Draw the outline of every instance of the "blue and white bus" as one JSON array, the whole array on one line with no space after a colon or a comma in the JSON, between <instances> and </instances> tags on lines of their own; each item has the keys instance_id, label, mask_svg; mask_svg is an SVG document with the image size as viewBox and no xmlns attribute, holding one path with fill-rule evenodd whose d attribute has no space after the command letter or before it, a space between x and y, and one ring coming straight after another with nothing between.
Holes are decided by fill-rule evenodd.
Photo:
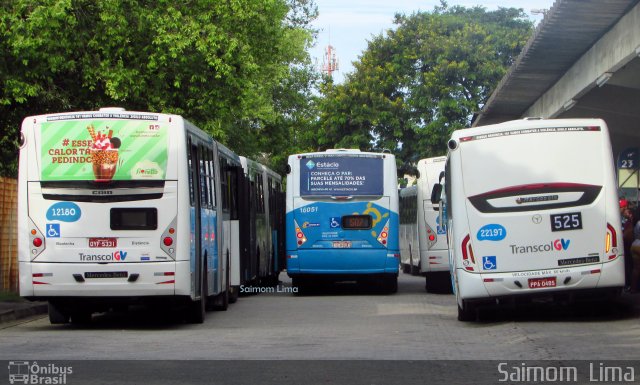
<instances>
[{"instance_id":1,"label":"blue and white bus","mask_svg":"<svg viewBox=\"0 0 640 385\"><path fill-rule=\"evenodd\" d=\"M178 115L125 111L121 109L52 114L29 117L24 120L21 131L22 140L19 158L18 249L21 297L49 302L50 323L83 322L90 321L92 313L135 302L153 302L162 306L185 304L192 322L202 323L208 308L226 309L229 302L231 256L237 253L238 188L243 172L239 156Z\"/></svg>"},{"instance_id":2,"label":"blue and white bus","mask_svg":"<svg viewBox=\"0 0 640 385\"><path fill-rule=\"evenodd\" d=\"M399 268L399 226L397 176L395 156L388 153L363 152L352 149L335 149L322 152L297 154L289 156L286 189L286 226L287 272L292 279L294 286L303 286L317 280L342 281L363 281L370 280L380 282L387 292L397 292L397 279Z\"/></svg>"}]
</instances>

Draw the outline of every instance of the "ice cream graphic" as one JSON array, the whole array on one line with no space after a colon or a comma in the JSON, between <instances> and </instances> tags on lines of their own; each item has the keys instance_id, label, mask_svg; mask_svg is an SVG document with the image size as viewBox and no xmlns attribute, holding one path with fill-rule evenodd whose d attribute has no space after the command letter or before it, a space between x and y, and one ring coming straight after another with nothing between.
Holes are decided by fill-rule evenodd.
<instances>
[{"instance_id":1,"label":"ice cream graphic","mask_svg":"<svg viewBox=\"0 0 640 385\"><path fill-rule=\"evenodd\" d=\"M121 144L120 139L116 137L112 137L113 131L109 130L107 135L96 131L92 124L86 127L93 141L93 143L91 150L93 169L95 179L101 181L108 181L112 179L116 171L118 160L118 150Z\"/></svg>"}]
</instances>

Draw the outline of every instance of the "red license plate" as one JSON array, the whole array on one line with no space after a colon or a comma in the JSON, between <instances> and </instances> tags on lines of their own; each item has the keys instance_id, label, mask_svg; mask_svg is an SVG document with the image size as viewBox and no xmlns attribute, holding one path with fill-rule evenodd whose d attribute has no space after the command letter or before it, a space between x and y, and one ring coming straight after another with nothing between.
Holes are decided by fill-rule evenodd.
<instances>
[{"instance_id":1,"label":"red license plate","mask_svg":"<svg viewBox=\"0 0 640 385\"><path fill-rule=\"evenodd\" d=\"M545 288L552 287L556 287L556 277L545 277L543 278L531 278L528 280L528 284L530 289Z\"/></svg>"},{"instance_id":2,"label":"red license plate","mask_svg":"<svg viewBox=\"0 0 640 385\"><path fill-rule=\"evenodd\" d=\"M113 248L117 247L117 238L89 238L89 247L92 248Z\"/></svg>"}]
</instances>

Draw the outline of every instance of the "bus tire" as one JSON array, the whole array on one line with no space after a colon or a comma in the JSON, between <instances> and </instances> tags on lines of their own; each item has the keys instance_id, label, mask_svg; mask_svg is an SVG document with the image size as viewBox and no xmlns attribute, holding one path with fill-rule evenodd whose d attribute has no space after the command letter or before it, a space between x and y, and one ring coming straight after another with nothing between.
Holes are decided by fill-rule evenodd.
<instances>
[{"instance_id":1,"label":"bus tire","mask_svg":"<svg viewBox=\"0 0 640 385\"><path fill-rule=\"evenodd\" d=\"M451 281L449 272L429 272L431 273L426 273L425 278L426 282L425 287L426 292L431 293L445 294L449 294L452 292L451 287Z\"/></svg>"},{"instance_id":2,"label":"bus tire","mask_svg":"<svg viewBox=\"0 0 640 385\"><path fill-rule=\"evenodd\" d=\"M461 308L459 304L458 307L458 318L457 316L458 321L467 322L471 322L476 320L477 318L477 314L476 307L472 305L469 303L463 301L463 306L465 307Z\"/></svg>"},{"instance_id":3,"label":"bus tire","mask_svg":"<svg viewBox=\"0 0 640 385\"><path fill-rule=\"evenodd\" d=\"M385 277L382 282L383 284L383 291L387 294L393 294L397 293L398 289L398 279L397 275L392 275Z\"/></svg>"},{"instance_id":4,"label":"bus tire","mask_svg":"<svg viewBox=\"0 0 640 385\"><path fill-rule=\"evenodd\" d=\"M207 275L206 262L206 257L204 258L201 273L200 282L199 284L201 289L200 292L200 299L189 303L188 316L189 323L202 324L206 316L207 304L207 300L206 300L208 289L206 275Z\"/></svg>"},{"instance_id":5,"label":"bus tire","mask_svg":"<svg viewBox=\"0 0 640 385\"><path fill-rule=\"evenodd\" d=\"M240 286L231 286L231 291L229 297L229 303L231 304L236 303L239 297Z\"/></svg>"},{"instance_id":6,"label":"bus tire","mask_svg":"<svg viewBox=\"0 0 640 385\"><path fill-rule=\"evenodd\" d=\"M48 312L49 320L51 324L64 324L69 323L70 317L69 313L65 311L62 307L55 303L49 302L48 305Z\"/></svg>"},{"instance_id":7,"label":"bus tire","mask_svg":"<svg viewBox=\"0 0 640 385\"><path fill-rule=\"evenodd\" d=\"M88 310L75 310L71 312L71 316L70 317L73 324L85 325L90 323L92 319L92 312Z\"/></svg>"},{"instance_id":8,"label":"bus tire","mask_svg":"<svg viewBox=\"0 0 640 385\"><path fill-rule=\"evenodd\" d=\"M230 259L228 251L227 254L227 266L225 275L226 277L226 281L225 290L216 296L213 305L213 309L219 311L224 311L228 310L230 289L231 288L230 283L230 263L229 265Z\"/></svg>"}]
</instances>

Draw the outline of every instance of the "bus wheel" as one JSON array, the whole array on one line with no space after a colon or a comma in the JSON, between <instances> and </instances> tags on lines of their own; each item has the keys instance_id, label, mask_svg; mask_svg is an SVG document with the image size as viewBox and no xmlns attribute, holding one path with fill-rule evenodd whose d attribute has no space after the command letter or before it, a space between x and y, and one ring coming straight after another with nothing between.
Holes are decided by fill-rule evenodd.
<instances>
[{"instance_id":1,"label":"bus wheel","mask_svg":"<svg viewBox=\"0 0 640 385\"><path fill-rule=\"evenodd\" d=\"M206 300L208 289L207 284L207 280L206 276L207 274L206 263L203 263L203 265L200 276L200 299L195 301L191 301L188 305L188 322L193 323L199 324L203 323L206 316L207 304L207 300Z\"/></svg>"},{"instance_id":2,"label":"bus wheel","mask_svg":"<svg viewBox=\"0 0 640 385\"><path fill-rule=\"evenodd\" d=\"M70 318L70 314L60 306L49 301L48 306L48 311L49 319L51 324L65 324L69 322Z\"/></svg>"},{"instance_id":3,"label":"bus wheel","mask_svg":"<svg viewBox=\"0 0 640 385\"><path fill-rule=\"evenodd\" d=\"M430 272L425 275L426 279L425 288L426 292L431 293L447 294L451 293L451 288L450 284L451 280L448 272Z\"/></svg>"},{"instance_id":4,"label":"bus wheel","mask_svg":"<svg viewBox=\"0 0 640 385\"><path fill-rule=\"evenodd\" d=\"M385 293L389 294L393 294L397 293L398 287L398 279L397 275L390 275L385 277L384 276L382 283L382 288Z\"/></svg>"},{"instance_id":5,"label":"bus wheel","mask_svg":"<svg viewBox=\"0 0 640 385\"><path fill-rule=\"evenodd\" d=\"M230 302L229 300L230 288L230 263L229 265L230 259L227 252L227 266L225 275L226 277L226 283L225 290L216 296L214 301L213 308L215 310L222 311L226 311Z\"/></svg>"},{"instance_id":6,"label":"bus wheel","mask_svg":"<svg viewBox=\"0 0 640 385\"><path fill-rule=\"evenodd\" d=\"M75 324L85 325L90 323L92 319L92 312L87 310L74 310L71 314L71 321L74 325Z\"/></svg>"},{"instance_id":7,"label":"bus wheel","mask_svg":"<svg viewBox=\"0 0 640 385\"><path fill-rule=\"evenodd\" d=\"M461 308L459 304L458 307L458 320L460 321L467 322L474 321L478 318L477 317L476 307L470 304L463 301L463 304L464 308Z\"/></svg>"},{"instance_id":8,"label":"bus wheel","mask_svg":"<svg viewBox=\"0 0 640 385\"><path fill-rule=\"evenodd\" d=\"M229 303L236 303L239 297L240 286L231 286L231 292L229 296Z\"/></svg>"}]
</instances>

